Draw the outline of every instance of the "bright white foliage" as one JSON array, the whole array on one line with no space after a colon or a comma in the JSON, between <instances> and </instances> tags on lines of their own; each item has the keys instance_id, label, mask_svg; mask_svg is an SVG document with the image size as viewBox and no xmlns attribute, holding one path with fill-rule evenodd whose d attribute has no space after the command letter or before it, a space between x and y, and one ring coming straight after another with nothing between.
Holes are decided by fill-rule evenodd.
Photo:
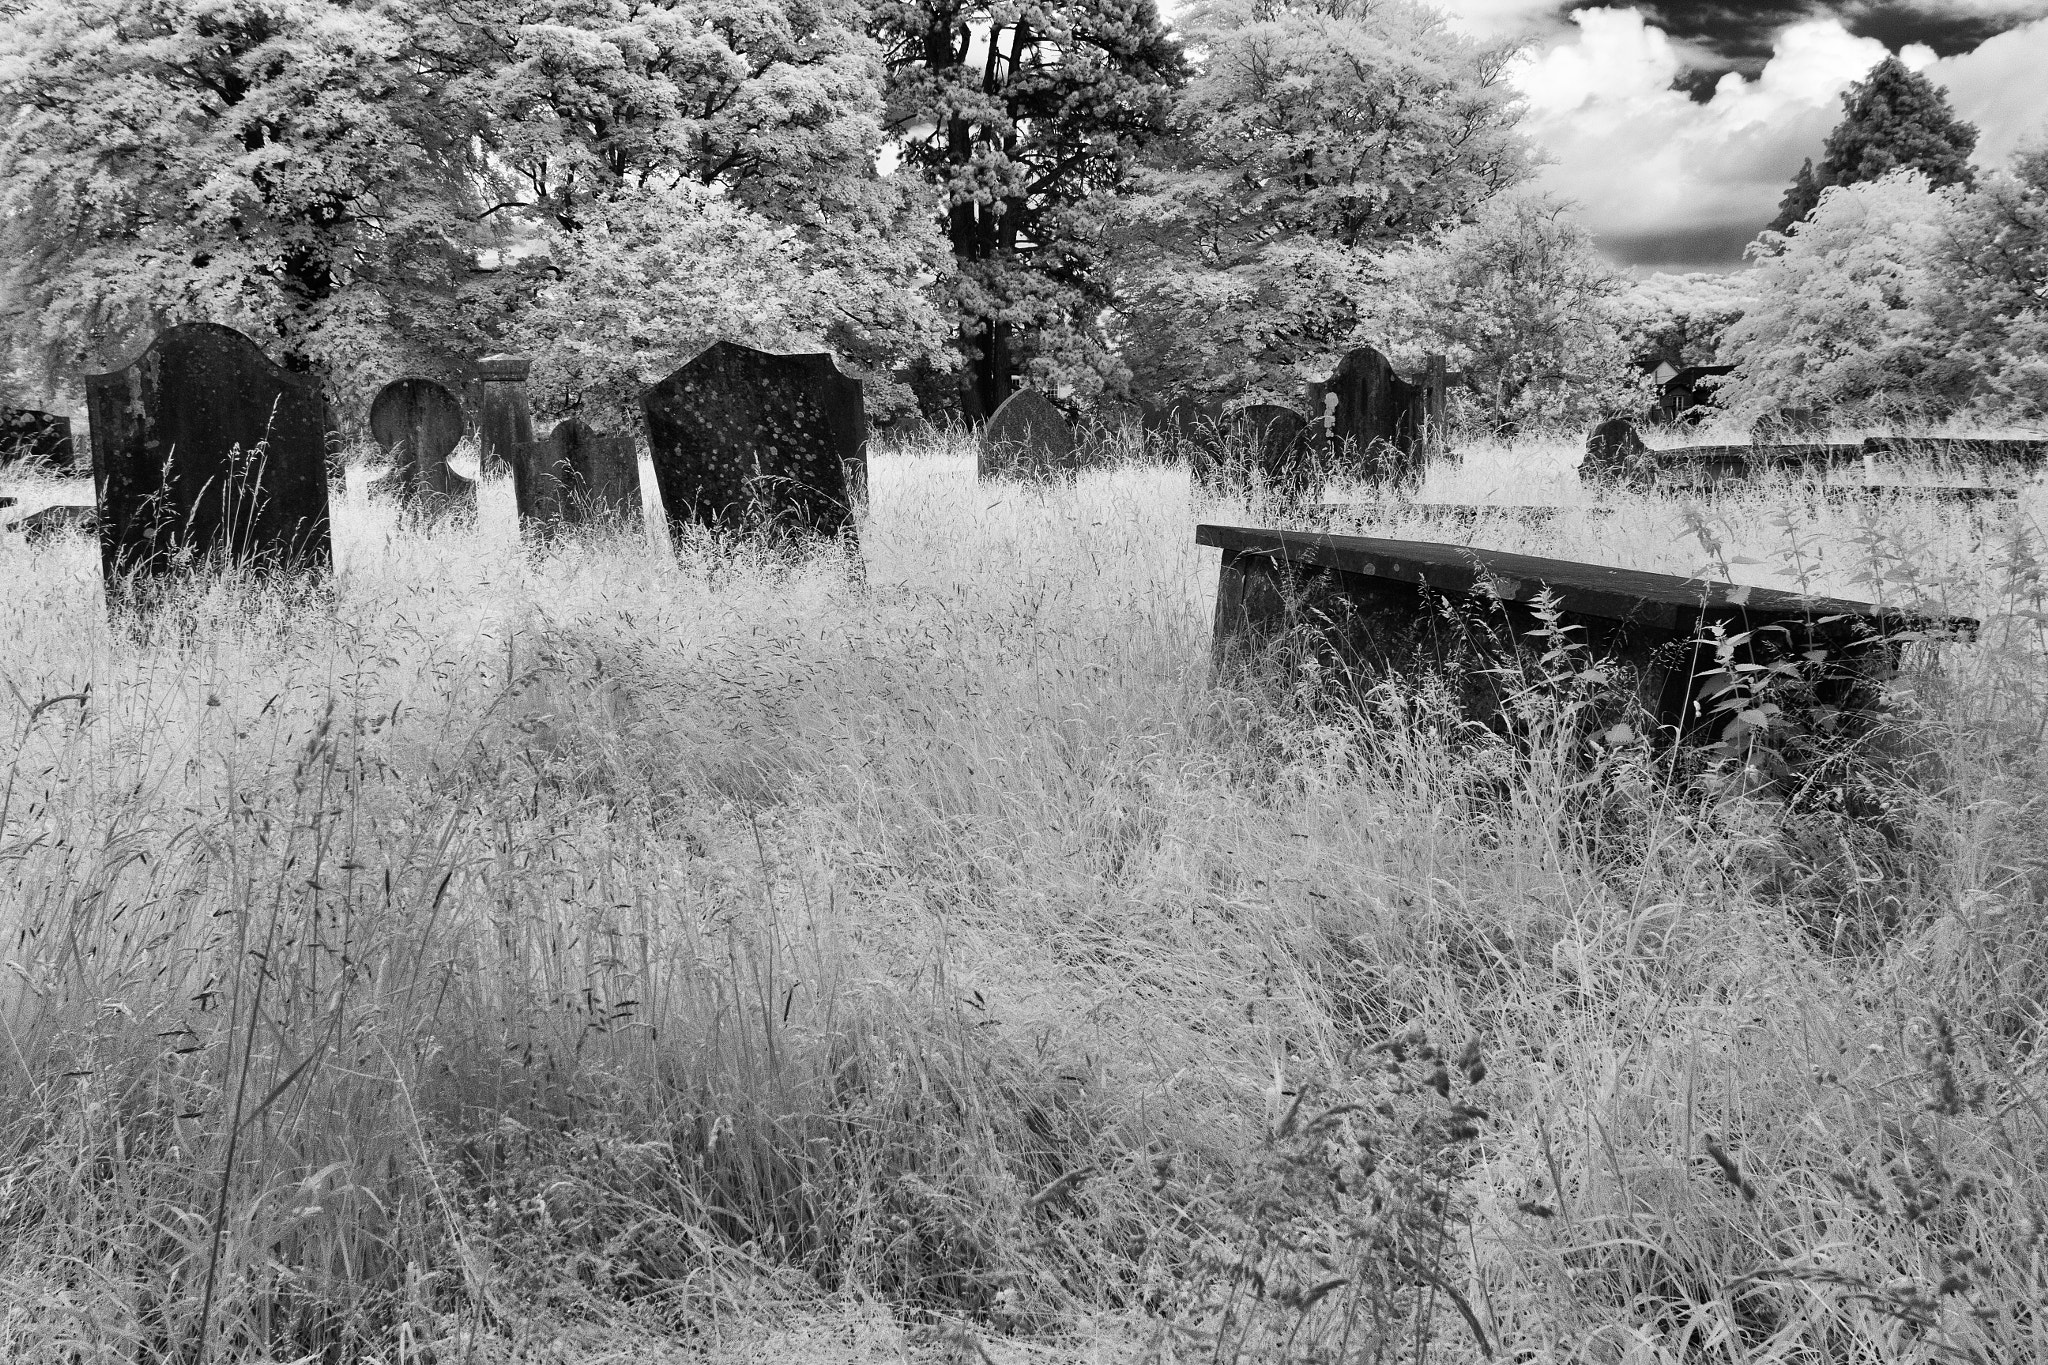
<instances>
[{"instance_id":1,"label":"bright white foliage","mask_svg":"<svg viewBox=\"0 0 2048 1365\"><path fill-rule=\"evenodd\" d=\"M1845 421L1921 416L1941 406L1956 379L1941 329L1930 310L1935 262L1954 211L1953 191L1937 190L1918 172L1894 172L1878 180L1828 189L1813 215L1784 238L1766 233L1766 247L1782 246L1756 261L1752 282L1757 302L1724 338L1724 359L1737 364L1720 389L1717 401L1739 417L1756 417L1780 409L1819 409Z\"/></svg>"}]
</instances>

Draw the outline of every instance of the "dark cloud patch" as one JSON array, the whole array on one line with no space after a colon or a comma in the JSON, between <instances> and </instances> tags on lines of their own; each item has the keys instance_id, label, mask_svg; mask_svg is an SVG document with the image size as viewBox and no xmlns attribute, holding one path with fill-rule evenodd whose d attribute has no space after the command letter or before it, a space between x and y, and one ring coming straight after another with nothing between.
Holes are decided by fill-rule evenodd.
<instances>
[{"instance_id":1,"label":"dark cloud patch","mask_svg":"<svg viewBox=\"0 0 2048 1365\"><path fill-rule=\"evenodd\" d=\"M1597 244L1608 257L1619 265L1678 271L1734 269L1744 264L1743 248L1757 235L1759 224L1730 224L1627 234L1620 233L1602 234Z\"/></svg>"},{"instance_id":2,"label":"dark cloud patch","mask_svg":"<svg viewBox=\"0 0 2048 1365\"><path fill-rule=\"evenodd\" d=\"M1720 78L1731 70L1753 79L1771 57L1777 33L1787 26L1809 18L1833 16L1855 36L1876 38L1894 52L1911 43L1924 43L1942 57L1970 51L1987 39L2026 21L2027 15L1968 15L1943 7L1925 7L1902 0L1760 0L1756 3L1722 3L1715 0L1634 0L1648 22L1707 57L1680 74L1672 84L1698 102L1707 102ZM1557 10L1561 19L1584 4L1565 3Z\"/></svg>"},{"instance_id":3,"label":"dark cloud patch","mask_svg":"<svg viewBox=\"0 0 2048 1365\"><path fill-rule=\"evenodd\" d=\"M1863 7L1843 15L1846 26L1857 36L1875 37L1895 52L1907 44L1922 43L1932 47L1939 56L1952 56L1973 50L1984 41L2023 22L2025 17L1931 13L1906 5L1892 4Z\"/></svg>"}]
</instances>

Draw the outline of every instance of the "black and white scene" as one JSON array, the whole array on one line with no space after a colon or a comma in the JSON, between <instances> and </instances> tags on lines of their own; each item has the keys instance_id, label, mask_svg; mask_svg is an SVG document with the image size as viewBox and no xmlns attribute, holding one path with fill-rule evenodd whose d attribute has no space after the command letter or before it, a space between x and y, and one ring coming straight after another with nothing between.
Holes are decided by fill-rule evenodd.
<instances>
[{"instance_id":1,"label":"black and white scene","mask_svg":"<svg viewBox=\"0 0 2048 1365\"><path fill-rule=\"evenodd\" d=\"M0 1362L81 1365L2016 1365L2048 1360L2048 0L0 0Z\"/></svg>"}]
</instances>

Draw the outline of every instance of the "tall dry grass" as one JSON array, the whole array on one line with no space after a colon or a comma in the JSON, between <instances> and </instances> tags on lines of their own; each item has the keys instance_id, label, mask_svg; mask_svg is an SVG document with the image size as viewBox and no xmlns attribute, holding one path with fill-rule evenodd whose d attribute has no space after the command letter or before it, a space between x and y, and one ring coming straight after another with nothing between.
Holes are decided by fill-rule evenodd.
<instances>
[{"instance_id":1,"label":"tall dry grass","mask_svg":"<svg viewBox=\"0 0 2048 1365\"><path fill-rule=\"evenodd\" d=\"M0 729L10 744L0 806L5 1223L0 1349L18 1360L450 1360L945 1356L1357 1359L2008 1361L2041 1348L2043 1137L2039 1095L2042 650L2035 493L1995 519L1944 507L1796 508L1770 489L1692 506L1635 498L1608 517L1456 532L1409 512L1393 531L1916 601L1983 616L1983 638L1901 678L1876 833L1817 793L1732 796L1662 780L1655 756L1623 747L1589 761L1562 736L1478 741L1423 695L1383 687L1353 711L1211 686L1206 633L1215 566L1190 527L1265 511L1193 499L1179 467L1130 460L1056 488L976 485L968 452L947 445L877 458L861 550L791 558L745 544L631 534L522 551L505 486L487 481L477 523L413 528L353 490L337 507L338 575L325 595L228 584L198 589L151 632L107 624L91 545L0 543ZM1499 448L1435 476L1446 499L1484 486L1522 502L1569 463L1560 451Z\"/></svg>"}]
</instances>

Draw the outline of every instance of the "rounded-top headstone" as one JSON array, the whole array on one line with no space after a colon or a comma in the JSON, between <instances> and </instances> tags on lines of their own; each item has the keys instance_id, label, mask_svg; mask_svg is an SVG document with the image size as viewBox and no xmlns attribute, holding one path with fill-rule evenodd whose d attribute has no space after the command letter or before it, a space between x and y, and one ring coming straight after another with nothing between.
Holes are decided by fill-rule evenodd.
<instances>
[{"instance_id":1,"label":"rounded-top headstone","mask_svg":"<svg viewBox=\"0 0 2048 1365\"><path fill-rule=\"evenodd\" d=\"M1040 391L1025 388L1014 393L998 407L983 430L978 455L978 477L985 479L1004 476L1037 479L1071 472L1078 467L1078 447L1072 428L1060 410Z\"/></svg>"},{"instance_id":2,"label":"rounded-top headstone","mask_svg":"<svg viewBox=\"0 0 2048 1365\"><path fill-rule=\"evenodd\" d=\"M557 424L546 439L516 448L511 461L516 506L521 524L546 534L560 527L607 522L624 523L641 511L638 453L633 436L601 434L574 416Z\"/></svg>"},{"instance_id":3,"label":"rounded-top headstone","mask_svg":"<svg viewBox=\"0 0 2048 1365\"><path fill-rule=\"evenodd\" d=\"M1598 424L1588 435L1585 455L1579 468L1581 481L1591 483L1635 482L1640 480L1650 450L1634 424L1626 418L1615 417Z\"/></svg>"},{"instance_id":4,"label":"rounded-top headstone","mask_svg":"<svg viewBox=\"0 0 2048 1365\"><path fill-rule=\"evenodd\" d=\"M368 421L372 436L391 463L391 470L372 486L374 492L391 495L425 510L440 511L458 503L474 507L475 483L449 467L448 459L468 430L462 405L453 392L433 379L406 376L384 385L372 402Z\"/></svg>"},{"instance_id":5,"label":"rounded-top headstone","mask_svg":"<svg viewBox=\"0 0 2048 1365\"><path fill-rule=\"evenodd\" d=\"M332 565L326 458L327 407L317 380L274 363L250 338L217 323L187 323L167 328L127 367L86 377L104 576L111 592L140 577L155 577L223 563L273 570L319 569Z\"/></svg>"}]
</instances>

